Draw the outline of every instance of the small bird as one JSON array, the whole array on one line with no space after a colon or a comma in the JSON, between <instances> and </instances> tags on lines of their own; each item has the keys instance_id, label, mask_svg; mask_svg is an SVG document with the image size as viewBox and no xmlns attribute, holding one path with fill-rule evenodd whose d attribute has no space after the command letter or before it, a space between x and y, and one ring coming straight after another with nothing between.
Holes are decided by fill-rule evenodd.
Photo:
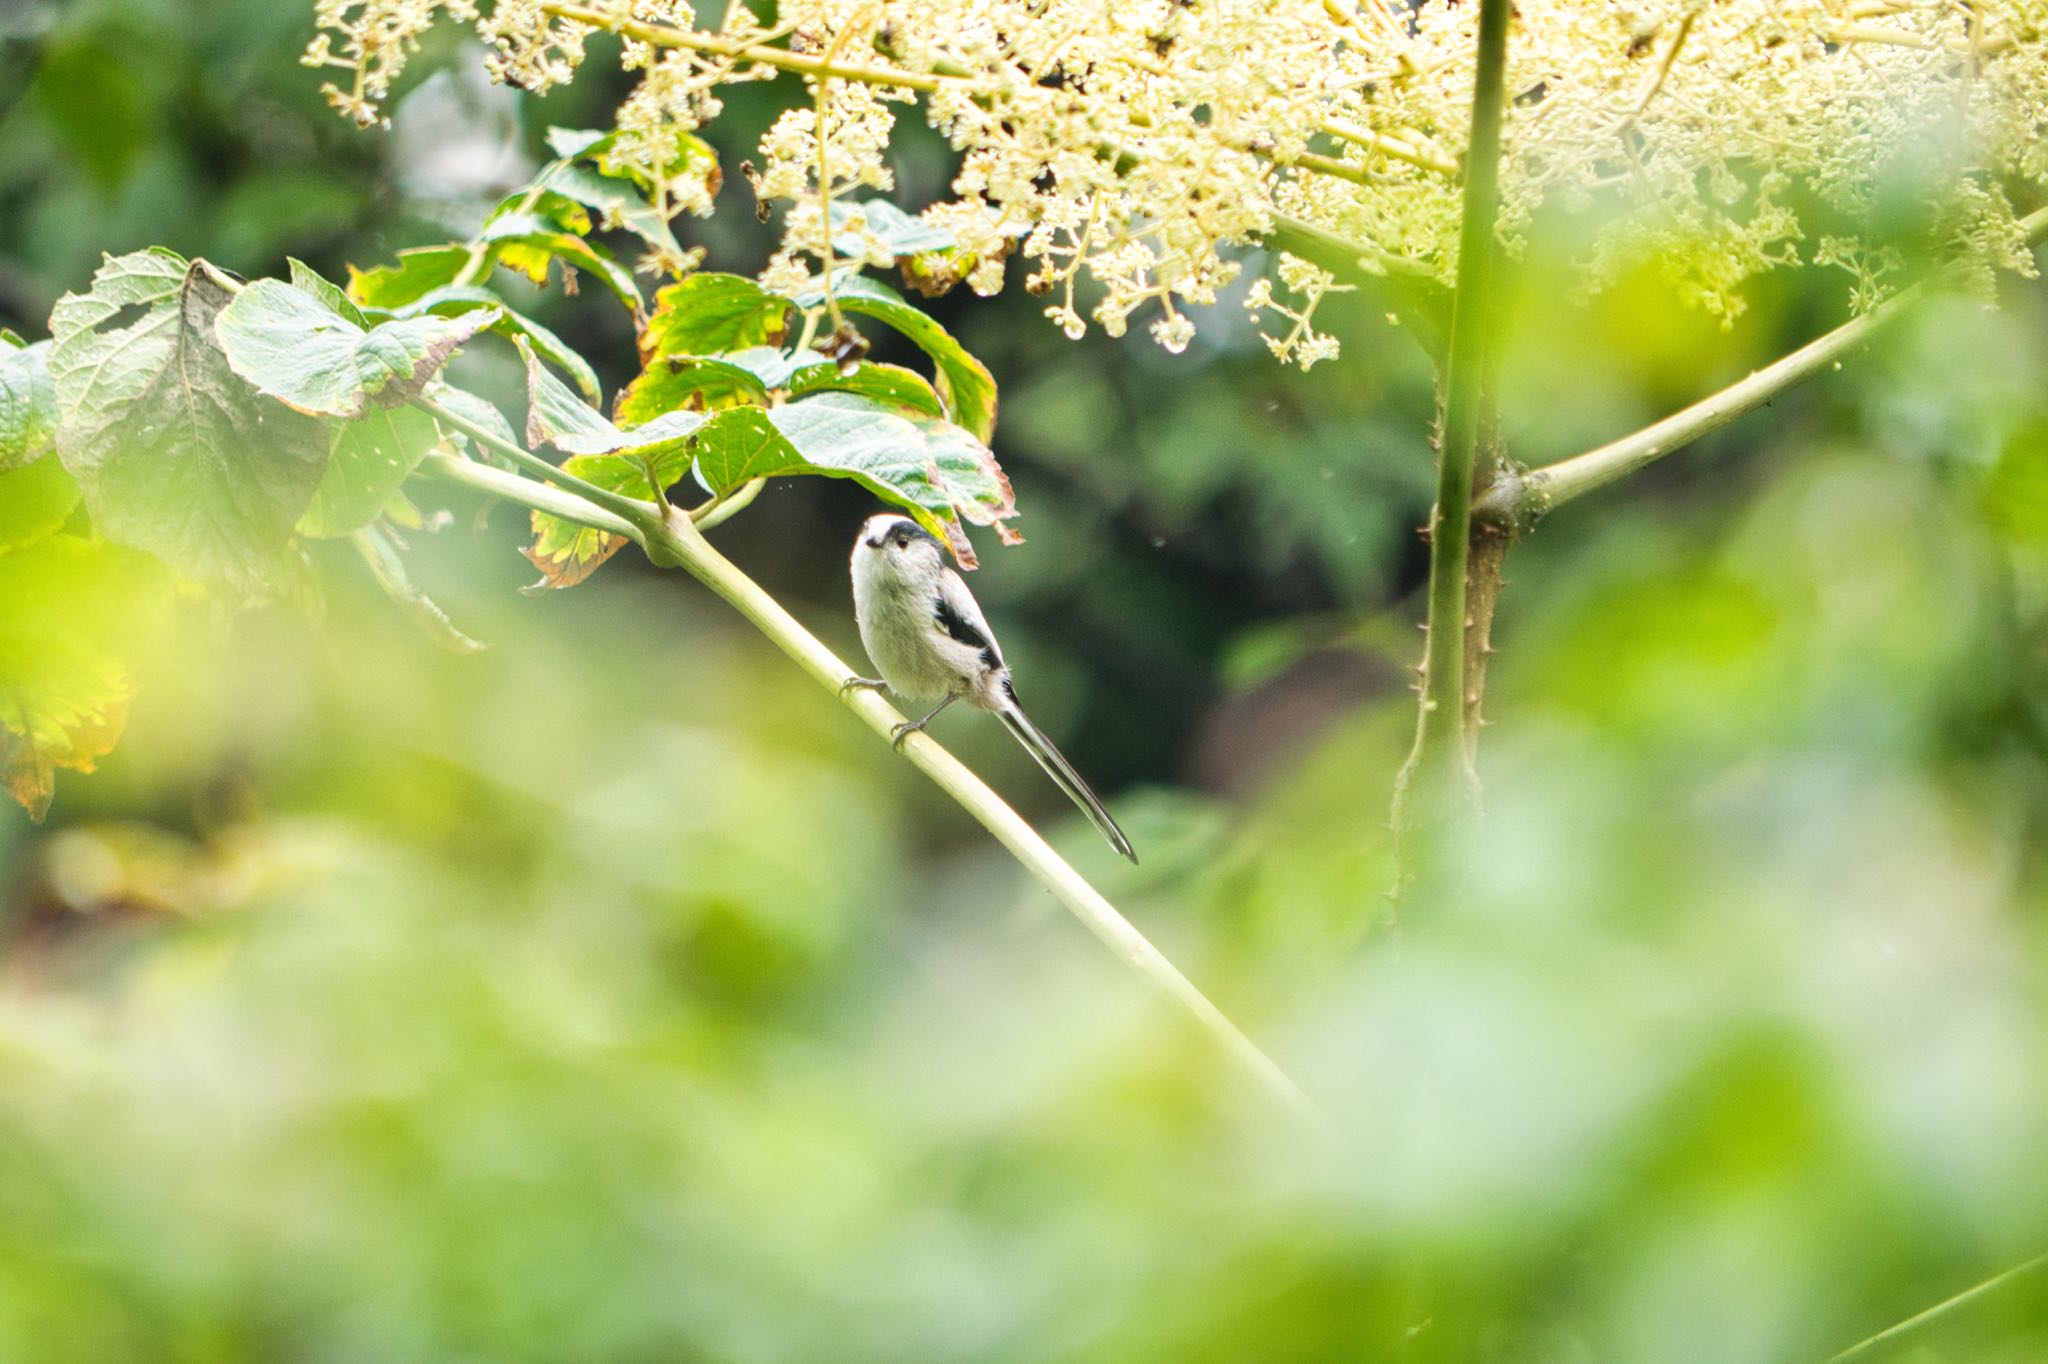
<instances>
[{"instance_id":1,"label":"small bird","mask_svg":"<svg viewBox=\"0 0 2048 1364\"><path fill-rule=\"evenodd\" d=\"M1119 853L1136 863L1130 843L1093 791L1020 706L1000 649L979 606L958 572L948 565L943 544L907 516L884 512L868 518L858 534L850 562L857 621L864 646L883 676L879 679L850 677L843 687L888 688L909 700L940 699L923 718L897 726L891 735L897 746L957 700L994 712L1059 787L1077 804Z\"/></svg>"}]
</instances>

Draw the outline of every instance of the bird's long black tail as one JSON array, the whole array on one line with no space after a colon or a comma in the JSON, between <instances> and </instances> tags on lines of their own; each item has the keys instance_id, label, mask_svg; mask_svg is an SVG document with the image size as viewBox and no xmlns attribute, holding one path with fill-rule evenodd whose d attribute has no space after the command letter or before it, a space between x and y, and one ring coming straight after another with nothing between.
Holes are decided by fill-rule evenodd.
<instances>
[{"instance_id":1,"label":"bird's long black tail","mask_svg":"<svg viewBox=\"0 0 2048 1364\"><path fill-rule=\"evenodd\" d=\"M1095 793L1054 745L1023 711L1012 692L998 714L1017 739L1061 789L1070 797L1119 853L1134 863L1138 860L1128 840Z\"/></svg>"}]
</instances>

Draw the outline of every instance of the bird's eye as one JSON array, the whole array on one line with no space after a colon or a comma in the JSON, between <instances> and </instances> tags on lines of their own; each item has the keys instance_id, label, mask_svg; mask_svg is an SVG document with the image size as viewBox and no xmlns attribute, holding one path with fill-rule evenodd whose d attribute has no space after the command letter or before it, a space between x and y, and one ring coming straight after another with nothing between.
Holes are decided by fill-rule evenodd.
<instances>
[{"instance_id":1,"label":"bird's eye","mask_svg":"<svg viewBox=\"0 0 2048 1364\"><path fill-rule=\"evenodd\" d=\"M899 531L895 538L895 544L899 549L906 548L910 542L910 537L908 533Z\"/></svg>"}]
</instances>

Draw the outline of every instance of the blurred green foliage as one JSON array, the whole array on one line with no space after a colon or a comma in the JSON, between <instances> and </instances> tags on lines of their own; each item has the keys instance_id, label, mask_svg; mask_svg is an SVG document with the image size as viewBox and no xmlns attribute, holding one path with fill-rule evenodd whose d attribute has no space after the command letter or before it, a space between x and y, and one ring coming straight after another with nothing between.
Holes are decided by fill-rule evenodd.
<instances>
[{"instance_id":1,"label":"blurred green foliage","mask_svg":"<svg viewBox=\"0 0 2048 1364\"><path fill-rule=\"evenodd\" d=\"M181 597L150 623L123 748L62 792L45 827L0 812L0 1361L1262 1360L1815 1361L2048 1245L2048 695L2048 294L2019 282L1996 312L1963 300L1929 308L1854 364L1642 476L1557 513L1511 558L1489 700L1487 832L1456 913L1384 936L1385 795L1408 735L1430 377L1364 298L1335 309L1347 357L1304 378L1273 368L1248 328L1206 327L1188 356L1060 339L1025 298L947 300L943 317L1004 385L997 449L1015 475L1028 546L989 553L975 584L1048 726L1109 793L1145 864L1120 866L985 717L947 715L934 728L1056 833L1078 863L1330 1107L1343 1136L1324 1146L1287 1127L948 805L704 593L648 571L524 599L520 516L422 538L421 579L489 652L448 654L396 617L340 545L316 553L325 607L215 618ZM487 94L438 86L483 171L469 196L430 196L406 128L364 137L331 120L293 60L307 16L270 0L30 3L0 13L0 322L31 336L99 257L156 241L264 274L293 252L334 273L474 223L538 150L541 125L602 122L602 90L560 91L507 149ZM1512 450L1538 463L1621 433L1796 344L1841 314L1841 278L1775 277L1728 333L1673 304L1650 277L1568 306L1541 242L1527 269L1503 397ZM867 503L845 486L775 488L718 538L852 659L843 542ZM2022 1363L2048 1356L2048 1284L2037 1274L1969 1306L1885 1358ZM630 360L603 307L536 303L618 383ZM757 265L743 188L702 232L719 268ZM942 150L907 137L906 197L945 174ZM57 551L33 498L0 509Z\"/></svg>"}]
</instances>

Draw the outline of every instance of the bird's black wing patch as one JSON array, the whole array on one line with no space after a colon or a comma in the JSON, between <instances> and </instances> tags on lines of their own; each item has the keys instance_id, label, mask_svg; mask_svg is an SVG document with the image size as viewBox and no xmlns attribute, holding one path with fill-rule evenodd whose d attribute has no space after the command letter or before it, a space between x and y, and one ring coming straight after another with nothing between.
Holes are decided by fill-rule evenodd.
<instances>
[{"instance_id":1,"label":"bird's black wing patch","mask_svg":"<svg viewBox=\"0 0 2048 1364\"><path fill-rule=\"evenodd\" d=\"M985 665L992 669L1001 668L1002 661L994 644L976 625L965 618L941 595L935 603L935 621L951 638L978 650Z\"/></svg>"}]
</instances>

